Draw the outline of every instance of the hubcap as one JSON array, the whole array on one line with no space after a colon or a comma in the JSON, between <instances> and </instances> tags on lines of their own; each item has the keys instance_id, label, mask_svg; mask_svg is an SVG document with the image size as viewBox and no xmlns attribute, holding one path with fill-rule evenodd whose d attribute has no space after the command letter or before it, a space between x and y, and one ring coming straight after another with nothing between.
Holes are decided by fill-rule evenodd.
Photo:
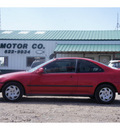
<instances>
[{"instance_id":1,"label":"hubcap","mask_svg":"<svg viewBox=\"0 0 120 130\"><path fill-rule=\"evenodd\" d=\"M112 98L113 97L113 93L111 89L106 87L107 88L102 88L99 93L99 96L101 100L105 102L109 102Z\"/></svg>"},{"instance_id":2,"label":"hubcap","mask_svg":"<svg viewBox=\"0 0 120 130\"><path fill-rule=\"evenodd\" d=\"M5 96L10 100L14 100L18 98L20 94L20 90L17 86L13 85L10 85L10 86L6 88L5 92Z\"/></svg>"}]
</instances>

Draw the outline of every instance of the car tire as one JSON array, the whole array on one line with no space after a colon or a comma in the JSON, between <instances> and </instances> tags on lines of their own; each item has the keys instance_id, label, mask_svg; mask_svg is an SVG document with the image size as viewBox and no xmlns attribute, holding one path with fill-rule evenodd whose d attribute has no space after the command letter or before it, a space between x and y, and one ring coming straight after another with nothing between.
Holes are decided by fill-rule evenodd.
<instances>
[{"instance_id":1,"label":"car tire","mask_svg":"<svg viewBox=\"0 0 120 130\"><path fill-rule=\"evenodd\" d=\"M113 87L111 85L107 84L103 84L99 86L98 86L95 92L95 98L98 103L107 104L109 104L113 102L115 98L115 91Z\"/></svg>"},{"instance_id":2,"label":"car tire","mask_svg":"<svg viewBox=\"0 0 120 130\"><path fill-rule=\"evenodd\" d=\"M20 101L23 95L23 88L21 84L16 82L10 82L6 84L5 84L2 90L2 95L5 101L11 102L15 102Z\"/></svg>"},{"instance_id":3,"label":"car tire","mask_svg":"<svg viewBox=\"0 0 120 130\"><path fill-rule=\"evenodd\" d=\"M94 100L96 98L93 96L89 96L90 99Z\"/></svg>"}]
</instances>

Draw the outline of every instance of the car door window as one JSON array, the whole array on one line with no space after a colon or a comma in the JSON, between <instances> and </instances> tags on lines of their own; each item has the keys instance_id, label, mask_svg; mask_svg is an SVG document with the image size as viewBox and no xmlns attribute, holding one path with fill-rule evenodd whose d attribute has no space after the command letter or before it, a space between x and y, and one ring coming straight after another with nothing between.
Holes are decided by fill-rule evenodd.
<instances>
[{"instance_id":1,"label":"car door window","mask_svg":"<svg viewBox=\"0 0 120 130\"><path fill-rule=\"evenodd\" d=\"M85 60L78 60L78 64L77 71L79 73L88 73L93 72L91 73L98 72L103 72L104 70L100 67L92 62Z\"/></svg>"},{"instance_id":2,"label":"car door window","mask_svg":"<svg viewBox=\"0 0 120 130\"><path fill-rule=\"evenodd\" d=\"M57 60L45 66L44 67L45 72L48 73L71 73L75 72L76 60L74 59L66 59L68 60L64 59L66 60L63 59L61 60Z\"/></svg>"}]
</instances>

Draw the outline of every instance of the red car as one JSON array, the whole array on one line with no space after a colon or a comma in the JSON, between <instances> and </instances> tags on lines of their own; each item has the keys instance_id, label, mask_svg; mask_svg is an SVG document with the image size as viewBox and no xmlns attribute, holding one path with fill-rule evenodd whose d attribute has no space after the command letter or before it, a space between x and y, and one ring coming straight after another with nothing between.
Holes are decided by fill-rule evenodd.
<instances>
[{"instance_id":1,"label":"red car","mask_svg":"<svg viewBox=\"0 0 120 130\"><path fill-rule=\"evenodd\" d=\"M24 95L47 95L66 96L88 96L92 98L95 98L97 102L102 103L111 103L114 101L116 91L119 95L120 93L120 70L116 69L113 69L107 66L93 60L84 58L77 58L74 57L70 58L58 58L50 60L30 70L25 72L21 72L6 74L0 76L0 89L2 93L3 97L6 101L13 101L11 102L19 101L22 97Z\"/></svg>"}]
</instances>

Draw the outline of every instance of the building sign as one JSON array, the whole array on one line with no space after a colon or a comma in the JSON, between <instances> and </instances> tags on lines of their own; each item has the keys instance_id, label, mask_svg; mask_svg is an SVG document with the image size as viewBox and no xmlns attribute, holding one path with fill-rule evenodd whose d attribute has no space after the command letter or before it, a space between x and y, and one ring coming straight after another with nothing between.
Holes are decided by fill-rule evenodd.
<instances>
[{"instance_id":1,"label":"building sign","mask_svg":"<svg viewBox=\"0 0 120 130\"><path fill-rule=\"evenodd\" d=\"M39 44L34 43L31 45L27 43L0 43L0 49L5 49L4 52L6 54L30 54L31 53L31 49L36 50L37 55L38 54L40 54L44 53L44 50L45 48L42 43L37 43Z\"/></svg>"}]
</instances>

